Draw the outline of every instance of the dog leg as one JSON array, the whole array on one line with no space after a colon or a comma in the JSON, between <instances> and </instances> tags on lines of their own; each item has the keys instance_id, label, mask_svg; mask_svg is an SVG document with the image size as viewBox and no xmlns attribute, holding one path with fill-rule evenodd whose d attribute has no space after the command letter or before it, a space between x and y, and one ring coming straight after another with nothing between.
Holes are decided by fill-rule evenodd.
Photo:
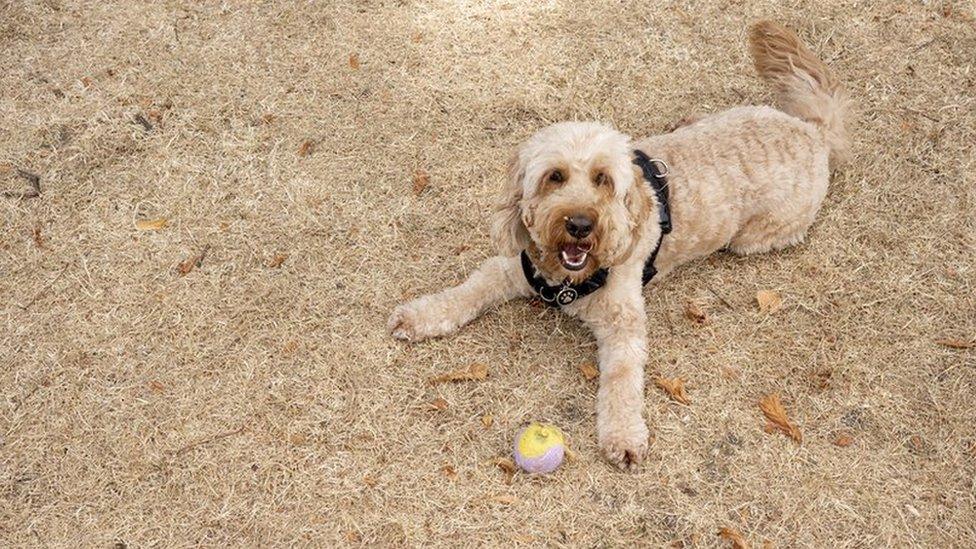
<instances>
[{"instance_id":1,"label":"dog leg","mask_svg":"<svg viewBox=\"0 0 976 549\"><path fill-rule=\"evenodd\" d=\"M523 275L519 257L498 257L489 258L461 284L435 294L427 295L398 306L393 312L388 322L388 328L393 337L403 340L416 341L452 333L478 316L489 307L516 297L530 295L531 290Z\"/></svg>"},{"instance_id":2,"label":"dog leg","mask_svg":"<svg viewBox=\"0 0 976 549\"><path fill-rule=\"evenodd\" d=\"M632 471L637 469L647 450L649 432L643 417L644 399L644 365L647 359L646 316L638 287L626 301L609 302L596 308L604 314L587 322L593 330L598 342L598 353L600 372L600 384L597 397L597 428L599 445L609 460L622 469Z\"/></svg>"}]
</instances>

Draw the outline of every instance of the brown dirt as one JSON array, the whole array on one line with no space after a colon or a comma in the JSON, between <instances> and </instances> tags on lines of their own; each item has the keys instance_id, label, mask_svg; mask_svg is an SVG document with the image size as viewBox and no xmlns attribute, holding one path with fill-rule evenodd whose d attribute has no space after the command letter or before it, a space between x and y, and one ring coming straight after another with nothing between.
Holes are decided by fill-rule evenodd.
<instances>
[{"instance_id":1,"label":"brown dirt","mask_svg":"<svg viewBox=\"0 0 976 549\"><path fill-rule=\"evenodd\" d=\"M716 533L728 526L757 546L963 546L976 539L976 350L935 343L976 338L976 80L974 12L971 2L736 1L575 3L565 0L238 3L48 1L0 3L0 192L0 257L0 546L385 544L728 545ZM485 218L512 146L545 123L574 118L606 120L635 135L658 131L682 117L768 98L745 55L745 27L760 17L791 24L846 82L860 111L853 162L836 175L827 202L806 244L783 253L747 258L719 255L681 269L647 293L652 343L646 406L654 437L643 472L623 475L602 460L595 445L594 386L578 369L595 358L594 341L578 323L519 301L499 308L452 338L410 346L393 342L382 329L394 303L457 282L490 252ZM513 477L497 466L520 426L531 419L556 423L567 433L577 458L549 478ZM758 400L775 391L804 436L802 446L766 426ZM431 385L428 379L478 362L490 365L487 380ZM651 383L658 376L685 378L691 406L674 403ZM757 311L755 294L764 289L780 291L785 303L774 315ZM704 308L709 322L697 325L682 315L689 300ZM32 182L17 170L40 175L40 196L19 198ZM138 230L137 220L168 219L161 229Z\"/></svg>"}]
</instances>

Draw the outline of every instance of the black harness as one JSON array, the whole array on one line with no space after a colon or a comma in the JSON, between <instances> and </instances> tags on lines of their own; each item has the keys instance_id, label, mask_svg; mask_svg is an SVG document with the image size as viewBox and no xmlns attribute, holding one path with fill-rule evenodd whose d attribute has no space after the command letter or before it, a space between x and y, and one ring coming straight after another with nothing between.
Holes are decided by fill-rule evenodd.
<instances>
[{"instance_id":1,"label":"black harness","mask_svg":"<svg viewBox=\"0 0 976 549\"><path fill-rule=\"evenodd\" d=\"M593 273L589 278L577 284L570 284L568 280L560 285L549 285L537 272L526 251L521 252L521 264L523 273L528 283L545 303L554 307L567 305L601 288L606 282L609 272L608 268L602 268ZM659 220L661 231L657 244L645 262L642 274L642 284L646 285L657 273L654 264L665 234L671 233L672 228L667 187L667 166L663 160L651 159L643 151L635 150L633 162L640 168L645 179L652 187L657 197ZM660 169L664 165L664 172Z\"/></svg>"}]
</instances>

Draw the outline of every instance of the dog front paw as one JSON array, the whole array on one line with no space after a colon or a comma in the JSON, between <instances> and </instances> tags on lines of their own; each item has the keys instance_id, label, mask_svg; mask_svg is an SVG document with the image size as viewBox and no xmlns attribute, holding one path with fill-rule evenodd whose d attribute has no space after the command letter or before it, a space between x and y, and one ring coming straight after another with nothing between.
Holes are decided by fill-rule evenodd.
<instances>
[{"instance_id":1,"label":"dog front paw","mask_svg":"<svg viewBox=\"0 0 976 549\"><path fill-rule=\"evenodd\" d=\"M636 420L620 424L610 425L599 431L599 444L607 459L622 470L633 472L637 471L647 451L648 445L649 431L641 417Z\"/></svg>"},{"instance_id":2,"label":"dog front paw","mask_svg":"<svg viewBox=\"0 0 976 549\"><path fill-rule=\"evenodd\" d=\"M449 333L455 330L456 326L428 296L398 306L391 315L387 324L388 329L392 336L397 339L414 342Z\"/></svg>"}]
</instances>

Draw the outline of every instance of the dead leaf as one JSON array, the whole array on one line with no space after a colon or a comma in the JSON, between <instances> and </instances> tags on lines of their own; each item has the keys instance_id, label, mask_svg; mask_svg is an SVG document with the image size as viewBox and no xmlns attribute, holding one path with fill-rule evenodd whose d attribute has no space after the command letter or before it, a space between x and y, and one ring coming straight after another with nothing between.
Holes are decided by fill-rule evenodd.
<instances>
[{"instance_id":1,"label":"dead leaf","mask_svg":"<svg viewBox=\"0 0 976 549\"><path fill-rule=\"evenodd\" d=\"M441 471L445 476L449 478L453 478L457 477L457 473L454 467L448 464L442 467Z\"/></svg>"},{"instance_id":2,"label":"dead leaf","mask_svg":"<svg viewBox=\"0 0 976 549\"><path fill-rule=\"evenodd\" d=\"M743 536L737 531L731 528L723 527L718 534L721 538L731 541L733 549L748 549L748 544Z\"/></svg>"},{"instance_id":3,"label":"dead leaf","mask_svg":"<svg viewBox=\"0 0 976 549\"><path fill-rule=\"evenodd\" d=\"M968 349L976 347L976 341L968 341L961 339L940 339L935 342L943 346L955 349Z\"/></svg>"},{"instance_id":4,"label":"dead leaf","mask_svg":"<svg viewBox=\"0 0 976 549\"><path fill-rule=\"evenodd\" d=\"M41 229L40 225L36 225L33 229L32 233L34 242L37 248L41 249L45 249L45 241Z\"/></svg>"},{"instance_id":5,"label":"dead leaf","mask_svg":"<svg viewBox=\"0 0 976 549\"><path fill-rule=\"evenodd\" d=\"M363 483L370 487L375 487L378 483L378 479L374 476L370 474L366 474L363 478Z\"/></svg>"},{"instance_id":6,"label":"dead leaf","mask_svg":"<svg viewBox=\"0 0 976 549\"><path fill-rule=\"evenodd\" d=\"M439 397L435 399L429 404L431 408L435 410L442 411L448 408L449 404L445 399Z\"/></svg>"},{"instance_id":7,"label":"dead leaf","mask_svg":"<svg viewBox=\"0 0 976 549\"><path fill-rule=\"evenodd\" d=\"M307 440L306 434L300 433L294 433L289 436L289 442L294 445L303 445Z\"/></svg>"},{"instance_id":8,"label":"dead leaf","mask_svg":"<svg viewBox=\"0 0 976 549\"><path fill-rule=\"evenodd\" d=\"M493 424L493 416L489 414L485 414L487 415L482 416L481 421L484 426L484 427L488 428L492 426Z\"/></svg>"},{"instance_id":9,"label":"dead leaf","mask_svg":"<svg viewBox=\"0 0 976 549\"><path fill-rule=\"evenodd\" d=\"M756 293L756 300L760 311L770 314L773 314L781 308L783 304L783 300L781 296L778 292L769 290L761 290Z\"/></svg>"},{"instance_id":10,"label":"dead leaf","mask_svg":"<svg viewBox=\"0 0 976 549\"><path fill-rule=\"evenodd\" d=\"M349 55L348 62L350 68L357 71L360 67L360 62L358 54L354 53Z\"/></svg>"},{"instance_id":11,"label":"dead leaf","mask_svg":"<svg viewBox=\"0 0 976 549\"><path fill-rule=\"evenodd\" d=\"M599 376L599 370L592 362L587 362L580 365L579 369L584 378L589 381L594 379Z\"/></svg>"},{"instance_id":12,"label":"dead leaf","mask_svg":"<svg viewBox=\"0 0 976 549\"><path fill-rule=\"evenodd\" d=\"M169 224L168 219L164 218L159 218L155 219L140 219L136 221L136 229L143 231L156 231L164 228Z\"/></svg>"},{"instance_id":13,"label":"dead leaf","mask_svg":"<svg viewBox=\"0 0 976 549\"><path fill-rule=\"evenodd\" d=\"M350 543L357 543L362 541L362 537L358 532L352 531L348 531L345 535L345 539Z\"/></svg>"},{"instance_id":14,"label":"dead leaf","mask_svg":"<svg viewBox=\"0 0 976 549\"><path fill-rule=\"evenodd\" d=\"M513 541L522 543L531 544L535 542L535 537L531 535L527 534L514 534L510 537Z\"/></svg>"},{"instance_id":15,"label":"dead leaf","mask_svg":"<svg viewBox=\"0 0 976 549\"><path fill-rule=\"evenodd\" d=\"M670 379L662 377L658 377L655 381L655 384L662 389L674 400L685 405L690 405L690 400L685 390L683 378L678 377Z\"/></svg>"},{"instance_id":16,"label":"dead leaf","mask_svg":"<svg viewBox=\"0 0 976 549\"><path fill-rule=\"evenodd\" d=\"M511 505L515 503L516 499L514 496L506 494L502 494L500 495L494 496L489 499L490 501L506 505Z\"/></svg>"},{"instance_id":17,"label":"dead leaf","mask_svg":"<svg viewBox=\"0 0 976 549\"><path fill-rule=\"evenodd\" d=\"M147 384L150 390L156 393L162 393L165 391L165 387L161 382L154 380L150 380Z\"/></svg>"},{"instance_id":18,"label":"dead leaf","mask_svg":"<svg viewBox=\"0 0 976 549\"><path fill-rule=\"evenodd\" d=\"M760 408L766 417L780 430L798 443L802 443L802 436L799 428L788 419L785 409L782 404L778 394L773 393L763 398L759 403Z\"/></svg>"},{"instance_id":19,"label":"dead leaf","mask_svg":"<svg viewBox=\"0 0 976 549\"><path fill-rule=\"evenodd\" d=\"M294 340L289 340L282 348L282 354L289 355L296 351L299 345L298 341Z\"/></svg>"},{"instance_id":20,"label":"dead leaf","mask_svg":"<svg viewBox=\"0 0 976 549\"><path fill-rule=\"evenodd\" d=\"M147 117L151 120L157 123L157 124L161 122L162 118L162 113L158 110L152 109L147 112Z\"/></svg>"},{"instance_id":21,"label":"dead leaf","mask_svg":"<svg viewBox=\"0 0 976 549\"><path fill-rule=\"evenodd\" d=\"M706 313L700 305L693 301L686 302L684 313L688 319L698 324L706 324L708 320Z\"/></svg>"},{"instance_id":22,"label":"dead leaf","mask_svg":"<svg viewBox=\"0 0 976 549\"><path fill-rule=\"evenodd\" d=\"M301 144L298 150L298 155L301 157L307 157L312 151L314 147L314 142L310 140L304 140Z\"/></svg>"},{"instance_id":23,"label":"dead leaf","mask_svg":"<svg viewBox=\"0 0 976 549\"><path fill-rule=\"evenodd\" d=\"M207 245L197 254L186 259L177 266L177 271L181 277L190 273L195 268L200 267L209 249L209 245Z\"/></svg>"},{"instance_id":24,"label":"dead leaf","mask_svg":"<svg viewBox=\"0 0 976 549\"><path fill-rule=\"evenodd\" d=\"M268 261L267 266L269 268L279 268L284 262L288 257L289 254L277 253Z\"/></svg>"},{"instance_id":25,"label":"dead leaf","mask_svg":"<svg viewBox=\"0 0 976 549\"><path fill-rule=\"evenodd\" d=\"M841 432L843 433L838 433L834 440L833 439L833 444L839 447L847 447L851 445L854 441L853 437L849 434L845 432Z\"/></svg>"},{"instance_id":26,"label":"dead leaf","mask_svg":"<svg viewBox=\"0 0 976 549\"><path fill-rule=\"evenodd\" d=\"M508 474L512 475L516 473L517 468L515 463L512 459L508 458L498 458L494 460L494 464Z\"/></svg>"},{"instance_id":27,"label":"dead leaf","mask_svg":"<svg viewBox=\"0 0 976 549\"><path fill-rule=\"evenodd\" d=\"M466 381L483 380L487 378L488 374L488 369L487 365L479 363L474 363L468 367L450 372L430 379L430 383L437 383L459 381Z\"/></svg>"},{"instance_id":28,"label":"dead leaf","mask_svg":"<svg viewBox=\"0 0 976 549\"><path fill-rule=\"evenodd\" d=\"M424 169L417 169L413 175L413 192L415 195L419 195L430 185L430 176Z\"/></svg>"}]
</instances>

